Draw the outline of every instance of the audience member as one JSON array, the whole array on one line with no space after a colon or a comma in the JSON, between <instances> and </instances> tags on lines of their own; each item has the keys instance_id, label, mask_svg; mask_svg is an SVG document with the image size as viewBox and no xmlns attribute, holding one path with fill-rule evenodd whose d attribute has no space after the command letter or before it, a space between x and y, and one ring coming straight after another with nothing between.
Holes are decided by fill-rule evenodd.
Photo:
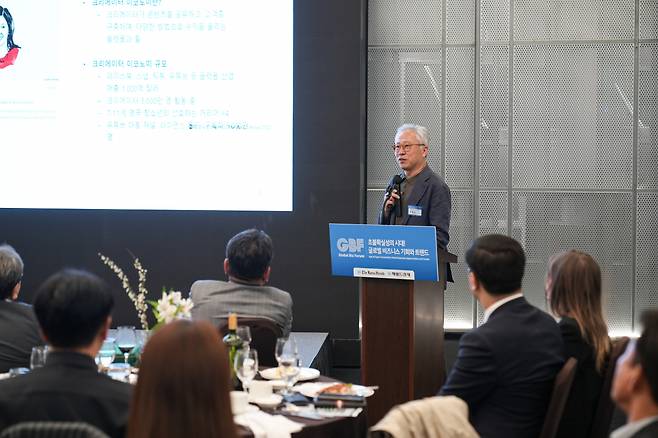
<instances>
[{"instance_id":1,"label":"audience member","mask_svg":"<svg viewBox=\"0 0 658 438\"><path fill-rule=\"evenodd\" d=\"M166 325L157 331L148 342L143 352L139 377L132 405L127 437L132 438L156 437L161 438L177 438L187 436L209 438L229 438L237 436L232 416L229 397L229 372L227 355L218 332L211 323L205 321L197 322L179 320Z\"/></svg>"},{"instance_id":2,"label":"audience member","mask_svg":"<svg viewBox=\"0 0 658 438\"><path fill-rule=\"evenodd\" d=\"M10 245L2 244L0 248L0 373L7 372L10 368L29 367L31 351L33 347L44 343L39 333L38 325L31 306L17 301L21 286L24 266L21 257Z\"/></svg>"},{"instance_id":3,"label":"audience member","mask_svg":"<svg viewBox=\"0 0 658 438\"><path fill-rule=\"evenodd\" d=\"M26 421L79 421L89 423L115 438L124 437L131 394L131 385L116 381L98 372L94 359L102 344L110 327L113 298L107 286L95 275L82 271L66 269L48 278L38 292L33 306L42 332L49 348L45 366L35 369L26 375L0 381L0 430L13 424Z\"/></svg>"},{"instance_id":4,"label":"audience member","mask_svg":"<svg viewBox=\"0 0 658 438\"><path fill-rule=\"evenodd\" d=\"M590 255L579 251L572 250L554 256L550 259L546 280L546 296L551 312L559 318L559 325L565 346L565 356L577 358L578 366L572 388L560 424L557 436L563 438L588 436L603 383L603 375L611 345L606 324L603 317L601 301L601 273L599 265Z\"/></svg>"},{"instance_id":5,"label":"audience member","mask_svg":"<svg viewBox=\"0 0 658 438\"><path fill-rule=\"evenodd\" d=\"M192 317L196 320L200 319L214 321L227 318L229 312L235 312L240 317L252 316L269 318L281 328L285 337L290 333L292 322L292 300L290 294L282 290L267 285L271 271L270 265L273 255L273 246L271 238L264 232L256 229L250 229L239 233L230 239L226 247L226 257L224 261L224 271L230 281L199 280L192 285L190 293L193 302Z\"/></svg>"},{"instance_id":6,"label":"audience member","mask_svg":"<svg viewBox=\"0 0 658 438\"><path fill-rule=\"evenodd\" d=\"M611 396L620 408L627 414L628 424L616 430L611 434L611 438L653 438L658 436L658 308L646 312L642 315L643 331L638 341L631 340L625 352L618 360L612 387Z\"/></svg>"},{"instance_id":7,"label":"audience member","mask_svg":"<svg viewBox=\"0 0 658 438\"><path fill-rule=\"evenodd\" d=\"M482 325L464 334L460 341L458 355L440 395L455 395L468 403L470 420L477 432L484 438L489 437L537 437L541 429L552 390L553 382L564 361L564 348L558 326L551 316L528 303L522 295L522 281L525 265L525 256L521 245L512 238L501 235L485 235L473 241L466 253L466 262L469 268L468 283L473 294L485 311Z\"/></svg>"}]
</instances>

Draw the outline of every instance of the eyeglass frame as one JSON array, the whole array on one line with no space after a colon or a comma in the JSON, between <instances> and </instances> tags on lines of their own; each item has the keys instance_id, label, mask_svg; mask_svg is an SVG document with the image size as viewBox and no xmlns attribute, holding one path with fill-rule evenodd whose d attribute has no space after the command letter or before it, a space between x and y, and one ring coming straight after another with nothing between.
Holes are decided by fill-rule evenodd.
<instances>
[{"instance_id":1,"label":"eyeglass frame","mask_svg":"<svg viewBox=\"0 0 658 438\"><path fill-rule=\"evenodd\" d=\"M396 152L400 150L403 150L406 154L410 150L412 146L426 146L425 144L419 143L417 144L393 144L392 147L393 151Z\"/></svg>"}]
</instances>

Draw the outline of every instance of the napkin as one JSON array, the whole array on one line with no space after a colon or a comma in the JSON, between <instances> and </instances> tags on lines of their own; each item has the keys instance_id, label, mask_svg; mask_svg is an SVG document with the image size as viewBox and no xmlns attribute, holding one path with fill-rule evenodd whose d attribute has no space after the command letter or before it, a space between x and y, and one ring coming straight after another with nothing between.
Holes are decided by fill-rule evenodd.
<instances>
[{"instance_id":1,"label":"napkin","mask_svg":"<svg viewBox=\"0 0 658 438\"><path fill-rule=\"evenodd\" d=\"M280 415L271 415L261 411L251 412L238 415L234 417L234 422L239 425L249 428L252 432L255 438L290 438L291 433L300 432L303 426L302 424L292 421Z\"/></svg>"}]
</instances>

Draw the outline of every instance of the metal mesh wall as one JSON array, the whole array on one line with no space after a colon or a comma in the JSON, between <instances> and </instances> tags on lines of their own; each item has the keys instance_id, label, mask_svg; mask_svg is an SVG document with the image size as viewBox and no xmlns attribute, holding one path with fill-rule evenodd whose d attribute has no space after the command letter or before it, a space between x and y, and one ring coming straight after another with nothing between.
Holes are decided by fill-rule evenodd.
<instances>
[{"instance_id":1,"label":"metal mesh wall","mask_svg":"<svg viewBox=\"0 0 658 438\"><path fill-rule=\"evenodd\" d=\"M633 172L633 131L632 122L633 88L633 44L561 44L557 45L523 45L514 47L513 150L513 186L518 188L601 189L631 189Z\"/></svg>"},{"instance_id":2,"label":"metal mesh wall","mask_svg":"<svg viewBox=\"0 0 658 438\"><path fill-rule=\"evenodd\" d=\"M524 288L528 300L544 309L544 281L548 256L574 247L592 254L601 265L604 279L604 305L609 327L613 333L630 332L642 309L658 306L658 257L654 248L658 234L658 0L451 0L417 1L369 0L368 125L368 171L367 220L374 223L382 201L383 187L398 170L389 147L396 127L405 121L427 125L432 133L430 167L444 175L454 194L449 249L460 257L460 264L452 268L456 281L446 292L445 323L448 328L468 327L482 320L483 313L467 289L463 256L469 241L475 236L490 233L508 234L522 242L528 257ZM639 17L639 29L635 29L636 10ZM637 51L635 45L636 33L640 41Z\"/></svg>"},{"instance_id":3,"label":"metal mesh wall","mask_svg":"<svg viewBox=\"0 0 658 438\"><path fill-rule=\"evenodd\" d=\"M368 0L368 45L409 45L440 44L442 40L442 3L431 0Z\"/></svg>"},{"instance_id":4,"label":"metal mesh wall","mask_svg":"<svg viewBox=\"0 0 658 438\"><path fill-rule=\"evenodd\" d=\"M453 188L468 188L473 187L474 170L474 122L474 47L448 47L446 58L445 140L445 179L448 185Z\"/></svg>"},{"instance_id":5,"label":"metal mesh wall","mask_svg":"<svg viewBox=\"0 0 658 438\"><path fill-rule=\"evenodd\" d=\"M658 39L658 1L654 0L639 0L639 39Z\"/></svg>"},{"instance_id":6,"label":"metal mesh wall","mask_svg":"<svg viewBox=\"0 0 658 438\"><path fill-rule=\"evenodd\" d=\"M639 47L638 118L638 135L637 156L638 166L637 189L658 189L658 44L654 43L650 44L641 43Z\"/></svg>"},{"instance_id":7,"label":"metal mesh wall","mask_svg":"<svg viewBox=\"0 0 658 438\"><path fill-rule=\"evenodd\" d=\"M514 41L562 41L585 40L609 40L632 39L635 14L635 0L554 0L550 1L542 0L514 0Z\"/></svg>"},{"instance_id":8,"label":"metal mesh wall","mask_svg":"<svg viewBox=\"0 0 658 438\"><path fill-rule=\"evenodd\" d=\"M635 297L636 321L638 320L642 310L658 307L658 269L658 253L655 248L658 241L658 201L658 193L640 193L637 199L637 222L636 271L635 280L636 290Z\"/></svg>"},{"instance_id":9,"label":"metal mesh wall","mask_svg":"<svg viewBox=\"0 0 658 438\"><path fill-rule=\"evenodd\" d=\"M479 119L480 123L479 154L479 183L482 188L506 188L508 184L509 116L509 53L508 46L482 46L480 56L480 110Z\"/></svg>"}]
</instances>

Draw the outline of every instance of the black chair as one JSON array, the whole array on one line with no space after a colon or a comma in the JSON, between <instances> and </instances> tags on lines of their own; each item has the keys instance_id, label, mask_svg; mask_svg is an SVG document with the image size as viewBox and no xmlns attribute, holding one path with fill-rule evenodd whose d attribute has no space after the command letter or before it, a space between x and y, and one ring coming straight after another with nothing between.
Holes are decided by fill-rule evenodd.
<instances>
[{"instance_id":1,"label":"black chair","mask_svg":"<svg viewBox=\"0 0 658 438\"><path fill-rule=\"evenodd\" d=\"M248 316L242 317L238 315L238 322L240 326L249 326L251 330L251 334L252 338L251 347L258 351L259 366L264 366L273 367L278 365L275 356L276 339L283 336L282 330L274 322L268 318ZM228 330L227 321L223 318L219 323L219 329L222 336L226 334Z\"/></svg>"},{"instance_id":2,"label":"black chair","mask_svg":"<svg viewBox=\"0 0 658 438\"><path fill-rule=\"evenodd\" d=\"M551 397L546 415L541 433L539 438L555 438L564 409L566 404L577 369L577 359L570 357L566 362L556 377L554 383Z\"/></svg>"},{"instance_id":3,"label":"black chair","mask_svg":"<svg viewBox=\"0 0 658 438\"><path fill-rule=\"evenodd\" d=\"M38 422L26 422L18 423L5 429L0 435L0 438L110 438L104 432L89 424L81 422Z\"/></svg>"},{"instance_id":4,"label":"black chair","mask_svg":"<svg viewBox=\"0 0 658 438\"><path fill-rule=\"evenodd\" d=\"M610 396L611 389L618 358L622 355L628 345L629 337L623 337L614 341L608 361L604 376L604 380L599 400L594 414L591 432L588 438L607 438L610 433L610 427L612 420L615 406Z\"/></svg>"}]
</instances>

